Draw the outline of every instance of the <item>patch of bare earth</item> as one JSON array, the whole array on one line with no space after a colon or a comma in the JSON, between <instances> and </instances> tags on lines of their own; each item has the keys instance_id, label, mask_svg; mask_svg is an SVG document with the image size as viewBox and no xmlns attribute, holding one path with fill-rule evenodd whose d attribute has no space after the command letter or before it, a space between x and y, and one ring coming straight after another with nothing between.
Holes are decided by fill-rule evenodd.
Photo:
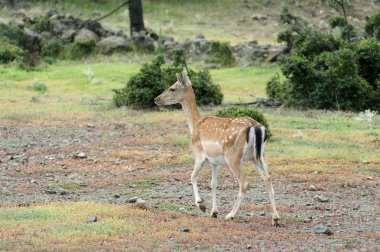
<instances>
[{"instance_id":1,"label":"patch of bare earth","mask_svg":"<svg viewBox=\"0 0 380 252\"><path fill-rule=\"evenodd\" d=\"M353 172L357 164L348 161L325 159L307 159L287 160L275 158L267 161L271 165L279 213L282 217L282 227L271 227L270 206L264 184L252 167L248 167L251 187L245 199L239 217L232 221L224 221L222 217L228 213L237 194L237 183L227 169L223 168L219 177L218 193L219 219L212 219L194 207L190 177L192 169L192 160L179 158L180 155L190 156L190 147L172 142L165 137L170 134L187 135L186 125L169 125L164 121L156 125L127 123L120 121L107 122L95 119L87 122L75 121L46 125L24 124L12 122L0 124L0 186L1 206L22 206L58 201L93 201L124 205L131 197L138 196L146 201L152 214L152 224L167 228L164 232L153 227L139 232L142 238L149 237L159 245L145 244L146 248L203 250L210 249L218 251L260 249L273 250L312 250L316 251L333 250L375 250L380 248L380 189L378 173L369 175ZM207 166L201 174L199 183L201 194L207 206L211 206L211 192L209 186L210 170ZM331 236L313 234L312 228L318 223L328 227L334 232ZM320 166L332 167L330 172L319 172L308 170L308 166L316 163ZM125 241L121 238L112 241L112 248L124 247ZM182 232L181 228L189 228L189 232ZM367 164L371 167L378 167L378 164ZM139 242L138 234L135 242Z\"/></svg>"}]
</instances>

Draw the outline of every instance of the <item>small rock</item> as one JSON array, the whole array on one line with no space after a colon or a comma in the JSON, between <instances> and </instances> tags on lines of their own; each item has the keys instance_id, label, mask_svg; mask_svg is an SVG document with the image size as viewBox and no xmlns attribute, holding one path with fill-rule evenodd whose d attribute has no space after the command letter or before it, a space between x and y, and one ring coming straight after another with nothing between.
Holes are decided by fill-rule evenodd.
<instances>
[{"instance_id":1,"label":"small rock","mask_svg":"<svg viewBox=\"0 0 380 252\"><path fill-rule=\"evenodd\" d=\"M62 189L59 189L59 195L67 195L68 193L68 191L64 189L60 188Z\"/></svg>"},{"instance_id":2,"label":"small rock","mask_svg":"<svg viewBox=\"0 0 380 252\"><path fill-rule=\"evenodd\" d=\"M37 184L37 181L32 179L31 181L30 179L30 183Z\"/></svg>"},{"instance_id":3,"label":"small rock","mask_svg":"<svg viewBox=\"0 0 380 252\"><path fill-rule=\"evenodd\" d=\"M316 187L314 185L310 185L309 187L309 191L316 191Z\"/></svg>"},{"instance_id":4,"label":"small rock","mask_svg":"<svg viewBox=\"0 0 380 252\"><path fill-rule=\"evenodd\" d=\"M146 201L145 201L140 198L138 198L134 204L134 206L135 206L141 209L146 209L148 208L146 204Z\"/></svg>"},{"instance_id":5,"label":"small rock","mask_svg":"<svg viewBox=\"0 0 380 252\"><path fill-rule=\"evenodd\" d=\"M112 196L116 199L119 199L120 197L120 195L114 195Z\"/></svg>"},{"instance_id":6,"label":"small rock","mask_svg":"<svg viewBox=\"0 0 380 252\"><path fill-rule=\"evenodd\" d=\"M128 203L134 203L138 200L136 199L140 199L139 198L135 196L135 197L130 198L128 201Z\"/></svg>"},{"instance_id":7,"label":"small rock","mask_svg":"<svg viewBox=\"0 0 380 252\"><path fill-rule=\"evenodd\" d=\"M191 231L190 228L183 228L182 227L181 232L188 233Z\"/></svg>"},{"instance_id":8,"label":"small rock","mask_svg":"<svg viewBox=\"0 0 380 252\"><path fill-rule=\"evenodd\" d=\"M87 127L90 128L95 128L95 125L93 124L87 124Z\"/></svg>"},{"instance_id":9,"label":"small rock","mask_svg":"<svg viewBox=\"0 0 380 252\"><path fill-rule=\"evenodd\" d=\"M92 216L88 218L87 221L88 222L97 222L97 216Z\"/></svg>"},{"instance_id":10,"label":"small rock","mask_svg":"<svg viewBox=\"0 0 380 252\"><path fill-rule=\"evenodd\" d=\"M56 194L58 193L54 190L46 190L46 193L49 194Z\"/></svg>"},{"instance_id":11,"label":"small rock","mask_svg":"<svg viewBox=\"0 0 380 252\"><path fill-rule=\"evenodd\" d=\"M326 203L324 202L329 202L329 199L326 198L322 196L318 195L317 194L314 198L316 201Z\"/></svg>"},{"instance_id":12,"label":"small rock","mask_svg":"<svg viewBox=\"0 0 380 252\"><path fill-rule=\"evenodd\" d=\"M87 154L83 152L80 152L76 154L75 153L74 158L82 159L87 158Z\"/></svg>"},{"instance_id":13,"label":"small rock","mask_svg":"<svg viewBox=\"0 0 380 252\"><path fill-rule=\"evenodd\" d=\"M261 213L260 211L260 216L266 216L266 214L263 210Z\"/></svg>"},{"instance_id":14,"label":"small rock","mask_svg":"<svg viewBox=\"0 0 380 252\"><path fill-rule=\"evenodd\" d=\"M332 231L328 228L321 225L318 225L313 227L313 232L319 234L321 234L332 235Z\"/></svg>"},{"instance_id":15,"label":"small rock","mask_svg":"<svg viewBox=\"0 0 380 252\"><path fill-rule=\"evenodd\" d=\"M303 223L308 223L312 222L313 218L312 220L312 217L307 217L309 218L304 218L302 219Z\"/></svg>"},{"instance_id":16,"label":"small rock","mask_svg":"<svg viewBox=\"0 0 380 252\"><path fill-rule=\"evenodd\" d=\"M252 248L252 246L251 245L247 245L246 248L246 249L251 250Z\"/></svg>"}]
</instances>

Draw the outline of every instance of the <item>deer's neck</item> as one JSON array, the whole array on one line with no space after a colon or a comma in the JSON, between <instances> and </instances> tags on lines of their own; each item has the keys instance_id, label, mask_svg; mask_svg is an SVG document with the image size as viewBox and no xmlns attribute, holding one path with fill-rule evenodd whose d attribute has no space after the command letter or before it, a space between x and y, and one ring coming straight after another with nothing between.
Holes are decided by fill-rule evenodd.
<instances>
[{"instance_id":1,"label":"deer's neck","mask_svg":"<svg viewBox=\"0 0 380 252\"><path fill-rule=\"evenodd\" d=\"M190 131L190 132L192 135L194 131L197 123L198 121L201 117L196 104L195 97L195 96L192 90L190 91L192 91L188 98L181 103L183 110L184 110L187 121Z\"/></svg>"}]
</instances>

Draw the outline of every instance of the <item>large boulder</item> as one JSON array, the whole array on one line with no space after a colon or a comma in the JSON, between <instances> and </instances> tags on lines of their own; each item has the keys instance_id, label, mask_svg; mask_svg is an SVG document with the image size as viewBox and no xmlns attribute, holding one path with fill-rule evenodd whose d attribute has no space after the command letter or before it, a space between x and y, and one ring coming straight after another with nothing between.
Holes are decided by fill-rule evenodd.
<instances>
[{"instance_id":1,"label":"large boulder","mask_svg":"<svg viewBox=\"0 0 380 252\"><path fill-rule=\"evenodd\" d=\"M87 42L93 40L98 41L99 39L99 37L93 32L85 28L82 28L75 37L74 40L74 42Z\"/></svg>"},{"instance_id":2,"label":"large boulder","mask_svg":"<svg viewBox=\"0 0 380 252\"><path fill-rule=\"evenodd\" d=\"M128 51L132 50L131 42L125 38L124 37L116 36L111 36L101 40L97 43L97 47L99 51L103 54L109 54L114 52L115 51Z\"/></svg>"},{"instance_id":3,"label":"large boulder","mask_svg":"<svg viewBox=\"0 0 380 252\"><path fill-rule=\"evenodd\" d=\"M139 32L134 32L132 35L132 39L136 47L141 50L149 52L153 52L155 50L156 46L155 44L156 44L155 40L151 37L147 31L141 31Z\"/></svg>"}]
</instances>

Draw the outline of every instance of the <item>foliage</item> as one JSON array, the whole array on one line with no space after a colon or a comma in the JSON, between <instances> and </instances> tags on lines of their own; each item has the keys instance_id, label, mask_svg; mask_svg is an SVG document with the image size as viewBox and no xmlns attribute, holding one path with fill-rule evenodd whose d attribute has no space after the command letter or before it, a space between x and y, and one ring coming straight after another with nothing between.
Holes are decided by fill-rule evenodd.
<instances>
[{"instance_id":1,"label":"foliage","mask_svg":"<svg viewBox=\"0 0 380 252\"><path fill-rule=\"evenodd\" d=\"M77 41L74 43L66 46L65 52L66 50L66 54L65 56L70 59L76 60L77 59L81 59L87 56L88 56L95 51L96 43L95 39L91 39L82 41Z\"/></svg>"},{"instance_id":2,"label":"foliage","mask_svg":"<svg viewBox=\"0 0 380 252\"><path fill-rule=\"evenodd\" d=\"M373 123L373 119L377 114L379 112L375 111L372 111L368 109L363 112L360 112L357 117L355 117L356 120L361 121L365 121L367 124L369 129L372 129Z\"/></svg>"},{"instance_id":3,"label":"foliage","mask_svg":"<svg viewBox=\"0 0 380 252\"><path fill-rule=\"evenodd\" d=\"M272 134L269 129L269 125L267 121L262 112L259 111L255 109L249 108L245 108L233 106L232 107L228 107L217 111L216 115L222 117L244 117L246 116L251 118L263 125L264 125L267 131L267 136L269 140L272 135Z\"/></svg>"},{"instance_id":4,"label":"foliage","mask_svg":"<svg viewBox=\"0 0 380 252\"><path fill-rule=\"evenodd\" d=\"M366 18L365 31L369 36L374 37L378 40L380 40L380 11L378 12L372 16Z\"/></svg>"},{"instance_id":5,"label":"foliage","mask_svg":"<svg viewBox=\"0 0 380 252\"><path fill-rule=\"evenodd\" d=\"M29 38L20 28L14 27L9 26L2 23L0 23L0 38L5 39L11 43L18 46L19 47L25 49L27 48L30 41L29 42Z\"/></svg>"},{"instance_id":6,"label":"foliage","mask_svg":"<svg viewBox=\"0 0 380 252\"><path fill-rule=\"evenodd\" d=\"M322 109L363 110L369 108L376 108L380 106L380 89L378 85L380 80L380 43L374 39L363 39L356 41L351 40L355 33L354 29L347 23L347 19L342 17L333 18L331 22L332 28L337 26L343 29L341 37L335 37L331 34L322 32L310 26L304 21L291 14L284 8L283 21L289 25L278 37L279 41L288 43L288 47L292 50L292 54L281 61L281 69L287 79L281 82L277 76L267 83L267 93L269 97L290 106L308 107Z\"/></svg>"},{"instance_id":7,"label":"foliage","mask_svg":"<svg viewBox=\"0 0 380 252\"><path fill-rule=\"evenodd\" d=\"M143 65L139 73L131 77L124 89L115 90L114 101L117 107L128 105L137 108L146 108L155 107L154 98L164 91L164 90L177 81L175 74L183 71L186 67L185 55L181 52L177 52L173 57L174 62L170 65L166 65L163 56L159 56L151 62ZM197 105L216 105L221 104L223 97L220 87L212 82L211 74L207 71L202 71L196 72L190 69L189 74L196 97Z\"/></svg>"},{"instance_id":8,"label":"foliage","mask_svg":"<svg viewBox=\"0 0 380 252\"><path fill-rule=\"evenodd\" d=\"M0 62L1 64L5 64L17 60L22 57L23 53L23 50L15 45L11 43L6 39L2 38L0 38L0 45L1 43L0 52Z\"/></svg>"},{"instance_id":9,"label":"foliage","mask_svg":"<svg viewBox=\"0 0 380 252\"><path fill-rule=\"evenodd\" d=\"M38 92L42 94L46 92L48 89L48 88L45 84L38 81L38 80L34 80L36 81L33 81L32 85L27 87L28 90L30 90Z\"/></svg>"},{"instance_id":10,"label":"foliage","mask_svg":"<svg viewBox=\"0 0 380 252\"><path fill-rule=\"evenodd\" d=\"M233 52L229 44L227 43L223 43L215 41L214 40L211 44L210 55L210 62L219 64L222 66L232 66L236 64L236 60L233 54Z\"/></svg>"},{"instance_id":11,"label":"foliage","mask_svg":"<svg viewBox=\"0 0 380 252\"><path fill-rule=\"evenodd\" d=\"M42 47L42 56L49 57L58 57L61 53L63 49L63 44L62 40L59 39L55 37L47 41L43 42Z\"/></svg>"}]
</instances>

